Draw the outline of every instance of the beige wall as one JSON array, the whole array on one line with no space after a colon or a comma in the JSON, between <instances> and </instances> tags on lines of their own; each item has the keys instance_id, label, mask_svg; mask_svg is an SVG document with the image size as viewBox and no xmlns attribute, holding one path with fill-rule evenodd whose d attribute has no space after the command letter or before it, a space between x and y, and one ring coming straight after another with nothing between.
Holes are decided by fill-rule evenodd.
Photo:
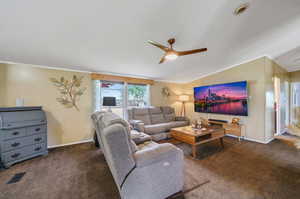
<instances>
[{"instance_id":1,"label":"beige wall","mask_svg":"<svg viewBox=\"0 0 300 199\"><path fill-rule=\"evenodd\" d=\"M272 61L265 57L246 63L218 73L213 74L186 84L179 84L160 82L154 85L153 91L159 91L163 87L168 87L172 92L172 96L167 99L161 100L158 92L153 92L151 97L156 99L154 105L159 105L160 100L165 104L169 104L176 108L178 114L181 108L181 103L178 103L177 96L181 94L187 94L191 96L191 102L186 104L187 116L193 120L201 117L219 119L231 121L234 116L216 114L196 113L194 111L193 96L193 88L199 86L224 83L247 80L248 84L248 90L249 100L248 105L249 113L249 117L239 117L246 127L246 138L256 140L262 142L266 142L270 140L274 133L274 111L273 107L274 103L274 96L273 77L276 75L283 79L288 78L288 73Z\"/></svg>"},{"instance_id":2,"label":"beige wall","mask_svg":"<svg viewBox=\"0 0 300 199\"><path fill-rule=\"evenodd\" d=\"M291 82L300 82L300 70L298 71L288 73L290 74L290 78Z\"/></svg>"},{"instance_id":3,"label":"beige wall","mask_svg":"<svg viewBox=\"0 0 300 199\"><path fill-rule=\"evenodd\" d=\"M151 105L156 106L169 106L169 105L175 108L177 114L179 115L181 110L181 103L178 102L178 95L184 94L185 93L184 84L172 83L167 82L163 82L155 81L154 85L151 86ZM162 93L162 89L165 87L169 88L169 90L171 95L168 97L163 96Z\"/></svg>"},{"instance_id":4,"label":"beige wall","mask_svg":"<svg viewBox=\"0 0 300 199\"><path fill-rule=\"evenodd\" d=\"M24 65L0 64L0 71L5 71L4 75L6 79L5 93L1 95L3 101L5 106L15 106L16 98L23 98L26 106L43 106L43 108L46 112L48 121L48 134L49 146L64 144L91 139L92 137L92 127L90 117L92 110L91 81L89 73L81 73L59 70L45 69ZM82 86L87 88L83 96L82 95L78 104L80 111L74 109L67 109L57 102L55 98L59 97L59 93L49 80L52 77L59 78L63 76L68 79L71 79L73 75L84 76L83 82Z\"/></svg>"},{"instance_id":5,"label":"beige wall","mask_svg":"<svg viewBox=\"0 0 300 199\"><path fill-rule=\"evenodd\" d=\"M264 130L264 108L265 104L264 85L264 67L265 61L264 57L259 59L250 62L209 76L195 81L189 84L188 85L190 94L194 93L193 92L193 87L205 85L224 83L232 82L241 81L247 80L248 84L248 93L249 97L248 106L249 117L239 117L245 125L246 129L246 133L245 137L252 139L258 140L263 142L265 141ZM208 118L222 119L230 121L234 116L211 114L195 113L193 110L193 105L191 102L188 107L189 116L192 118L196 118L200 116Z\"/></svg>"},{"instance_id":6,"label":"beige wall","mask_svg":"<svg viewBox=\"0 0 300 199\"><path fill-rule=\"evenodd\" d=\"M1 67L1 63L0 66L0 107L3 106L4 106L4 102L5 86L5 67Z\"/></svg>"}]
</instances>

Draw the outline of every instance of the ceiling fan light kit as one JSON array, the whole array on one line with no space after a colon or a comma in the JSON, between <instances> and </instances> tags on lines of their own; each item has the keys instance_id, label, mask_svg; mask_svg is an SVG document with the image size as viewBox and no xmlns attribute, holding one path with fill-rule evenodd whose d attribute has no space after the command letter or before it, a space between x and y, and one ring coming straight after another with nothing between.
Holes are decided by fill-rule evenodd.
<instances>
[{"instance_id":1,"label":"ceiling fan light kit","mask_svg":"<svg viewBox=\"0 0 300 199\"><path fill-rule=\"evenodd\" d=\"M165 57L167 60L174 60L178 58L178 55L176 53L172 52L171 53L167 53Z\"/></svg>"},{"instance_id":2,"label":"ceiling fan light kit","mask_svg":"<svg viewBox=\"0 0 300 199\"><path fill-rule=\"evenodd\" d=\"M196 49L192 50L184 51L177 51L173 49L173 44L174 44L176 40L173 38L172 38L168 40L168 42L170 47L167 47L159 43L150 40L147 42L154 46L159 48L165 52L164 56L161 59L159 63L160 64L167 60L174 60L178 58L180 56L188 55L202 52L207 51L207 48Z\"/></svg>"}]
</instances>

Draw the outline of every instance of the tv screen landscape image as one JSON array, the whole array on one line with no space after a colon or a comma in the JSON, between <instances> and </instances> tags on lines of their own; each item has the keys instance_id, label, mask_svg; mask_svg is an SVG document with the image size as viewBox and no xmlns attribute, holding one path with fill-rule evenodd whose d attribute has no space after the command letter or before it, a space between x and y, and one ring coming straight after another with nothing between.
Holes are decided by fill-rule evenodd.
<instances>
[{"instance_id":1,"label":"tv screen landscape image","mask_svg":"<svg viewBox=\"0 0 300 199\"><path fill-rule=\"evenodd\" d=\"M244 116L248 116L248 106L247 102L248 97L247 90L247 81L242 81L240 82L236 82L223 84L204 86L194 88L194 106L195 112L213 113L222 114L235 115Z\"/></svg>"}]
</instances>

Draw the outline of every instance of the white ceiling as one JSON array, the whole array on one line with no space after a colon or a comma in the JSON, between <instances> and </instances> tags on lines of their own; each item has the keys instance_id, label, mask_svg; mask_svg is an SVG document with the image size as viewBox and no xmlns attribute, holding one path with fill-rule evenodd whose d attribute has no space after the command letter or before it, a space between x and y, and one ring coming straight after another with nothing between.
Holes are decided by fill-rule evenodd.
<instances>
[{"instance_id":1,"label":"white ceiling","mask_svg":"<svg viewBox=\"0 0 300 199\"><path fill-rule=\"evenodd\" d=\"M28 0L24 1L14 0L6 1L2 0L0 8L0 60L15 62L89 71L106 72L138 76L170 81L186 82L249 60L266 55L275 59L284 66L289 67L289 57L284 56L284 62L279 58L292 50L297 48L295 57L300 57L300 0L204 0L122 0L91 0L87 1L65 0ZM185 50L208 47L207 53L193 55L182 57L174 61L159 65L158 62L163 52L145 42L149 39L164 43L171 37L176 37L175 50ZM250 9L240 16L233 16L233 10L244 2L250 2ZM293 66L293 70L300 69L300 60L299 65Z\"/></svg>"},{"instance_id":2,"label":"white ceiling","mask_svg":"<svg viewBox=\"0 0 300 199\"><path fill-rule=\"evenodd\" d=\"M275 58L275 61L279 64L283 66L289 71L295 71L300 70L300 46L298 42L298 45L299 47L293 49ZM300 38L300 35L299 36Z\"/></svg>"}]
</instances>

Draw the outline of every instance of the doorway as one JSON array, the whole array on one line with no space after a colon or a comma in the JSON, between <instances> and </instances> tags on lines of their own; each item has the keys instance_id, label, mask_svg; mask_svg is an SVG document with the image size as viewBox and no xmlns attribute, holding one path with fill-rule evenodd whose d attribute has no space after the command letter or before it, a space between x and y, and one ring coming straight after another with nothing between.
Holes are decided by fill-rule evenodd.
<instances>
[{"instance_id":1,"label":"doorway","mask_svg":"<svg viewBox=\"0 0 300 199\"><path fill-rule=\"evenodd\" d=\"M296 82L291 84L291 104L290 111L291 123L295 124L299 124L300 122L300 82Z\"/></svg>"},{"instance_id":2,"label":"doorway","mask_svg":"<svg viewBox=\"0 0 300 199\"><path fill-rule=\"evenodd\" d=\"M289 95L290 91L289 86L289 82L287 81L282 81L279 77L275 77L274 80L274 86L275 102L274 107L275 105L275 129L276 135L279 135L284 133L286 128L289 124Z\"/></svg>"},{"instance_id":3,"label":"doorway","mask_svg":"<svg viewBox=\"0 0 300 199\"><path fill-rule=\"evenodd\" d=\"M280 105L280 79L277 77L275 77L274 80L274 91L275 101L274 105L275 111L275 134L279 134L280 124L280 107L279 109Z\"/></svg>"}]
</instances>

